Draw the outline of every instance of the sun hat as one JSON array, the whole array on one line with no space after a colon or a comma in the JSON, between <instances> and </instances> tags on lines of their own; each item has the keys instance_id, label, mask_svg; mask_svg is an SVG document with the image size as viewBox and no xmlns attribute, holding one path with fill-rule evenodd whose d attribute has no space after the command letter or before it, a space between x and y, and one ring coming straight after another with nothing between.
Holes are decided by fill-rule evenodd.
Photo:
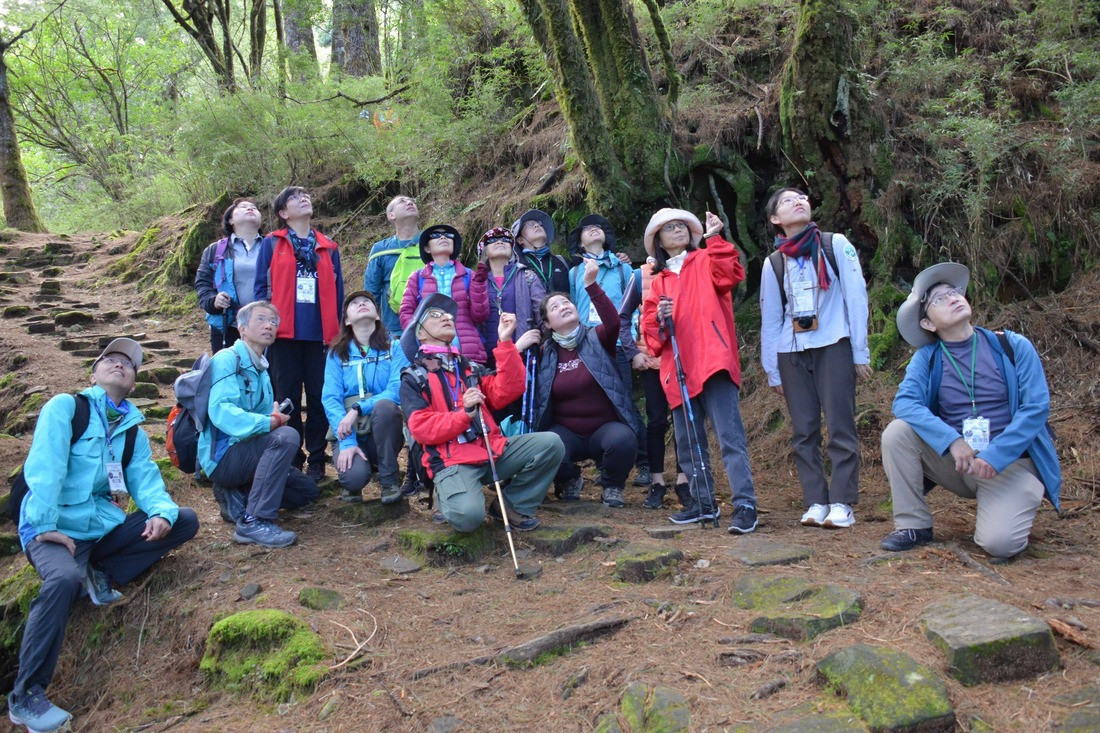
<instances>
[{"instance_id":1,"label":"sun hat","mask_svg":"<svg viewBox=\"0 0 1100 733\"><path fill-rule=\"evenodd\" d=\"M910 292L905 301L898 310L896 318L899 333L912 347L919 348L934 342L937 338L933 333L923 328L920 324L923 299L931 288L940 283L946 283L965 293L969 280L969 269L960 263L946 262L934 265L920 272L915 278Z\"/></svg>"},{"instance_id":2,"label":"sun hat","mask_svg":"<svg viewBox=\"0 0 1100 733\"><path fill-rule=\"evenodd\" d=\"M697 246L702 239L704 232L703 226L697 216L685 210L669 208L662 208L654 214L647 225L644 236L644 244L647 254L655 258L655 237L658 231L666 224L672 221L679 220L686 223L690 232L692 245Z\"/></svg>"}]
</instances>

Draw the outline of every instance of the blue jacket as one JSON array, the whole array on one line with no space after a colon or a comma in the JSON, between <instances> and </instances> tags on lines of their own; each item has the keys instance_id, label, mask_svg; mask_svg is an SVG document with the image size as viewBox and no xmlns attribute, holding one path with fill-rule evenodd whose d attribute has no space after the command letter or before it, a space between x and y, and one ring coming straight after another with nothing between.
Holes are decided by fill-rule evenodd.
<instances>
[{"instance_id":1,"label":"blue jacket","mask_svg":"<svg viewBox=\"0 0 1100 733\"><path fill-rule=\"evenodd\" d=\"M372 293L380 308L380 319L390 333L399 335L402 331L399 316L390 306L389 299L391 288L391 276L395 263L402 252L409 246L416 246L419 252L419 232L409 240L399 240L395 235L379 241L373 245L368 256L368 262L364 276L364 289Z\"/></svg>"},{"instance_id":2,"label":"blue jacket","mask_svg":"<svg viewBox=\"0 0 1100 733\"><path fill-rule=\"evenodd\" d=\"M605 252L599 260L599 270L597 274L597 282L616 308L620 306L627 291L628 284L634 272L630 265L622 262L611 252ZM581 264L574 266L569 272L570 288L570 296L577 308L581 323L590 327L600 325L600 320L592 310L592 303L583 283L584 263L582 258Z\"/></svg>"},{"instance_id":3,"label":"blue jacket","mask_svg":"<svg viewBox=\"0 0 1100 733\"><path fill-rule=\"evenodd\" d=\"M211 384L208 405L208 419L198 440L198 454L201 468L207 477L211 476L221 458L232 445L254 436L270 433L270 419L274 406L272 383L267 369L261 372L253 365L248 348L243 340L239 340L229 348L223 349L213 356L210 368ZM211 443L215 449L211 455Z\"/></svg>"},{"instance_id":4,"label":"blue jacket","mask_svg":"<svg viewBox=\"0 0 1100 733\"><path fill-rule=\"evenodd\" d=\"M1006 383L1012 418L1005 430L979 455L999 473L1025 454L1032 459L1052 505L1060 512L1059 493L1062 480L1059 461L1047 424L1050 408L1049 391L1041 361L1029 339L1010 331L1005 332L1013 348L1015 365L1007 357L996 334L984 328L976 328L989 342L999 369ZM942 455L946 453L951 443L962 436L938 417L938 393L943 371L942 351L937 342L918 349L910 361L893 403L893 415L909 424L927 444Z\"/></svg>"},{"instance_id":5,"label":"blue jacket","mask_svg":"<svg viewBox=\"0 0 1100 733\"><path fill-rule=\"evenodd\" d=\"M222 330L228 321L229 326L235 327L237 309L240 302L234 281L234 269L233 246L228 241L222 261L215 264L214 259L218 246L229 238L223 238L207 246L202 255L199 266L196 272L195 285L199 300L200 307L204 310L206 322L215 329ZM222 288L230 296L232 305L224 311L215 308L214 301Z\"/></svg>"},{"instance_id":6,"label":"blue jacket","mask_svg":"<svg viewBox=\"0 0 1100 733\"><path fill-rule=\"evenodd\" d=\"M75 398L68 394L56 395L43 406L37 421L31 447L24 465L24 474L29 490L22 504L18 531L23 548L41 533L57 530L76 540L99 540L122 523L127 514L111 502L105 464L112 460L106 437L106 394L102 388L94 386L83 391L91 405L89 423L81 438L70 446ZM138 508L150 517L159 516L174 525L179 509L167 492L159 469L152 459L149 441L144 431L138 428L133 456L125 471L126 487ZM121 461L127 429L144 421L143 415L132 405L112 434L111 443L116 459Z\"/></svg>"},{"instance_id":7,"label":"blue jacket","mask_svg":"<svg viewBox=\"0 0 1100 733\"><path fill-rule=\"evenodd\" d=\"M388 353L368 348L365 356L359 356L359 346L353 338L350 344L348 361L342 361L330 349L326 358L322 402L333 433L347 413L344 403L345 398L360 394L359 381L360 368L362 374L363 390L368 396L358 402L363 415L369 415L378 401L389 400L400 406L400 386L401 372L409 363L399 342L394 340ZM358 444L354 432L339 442L340 449L353 448Z\"/></svg>"}]
</instances>

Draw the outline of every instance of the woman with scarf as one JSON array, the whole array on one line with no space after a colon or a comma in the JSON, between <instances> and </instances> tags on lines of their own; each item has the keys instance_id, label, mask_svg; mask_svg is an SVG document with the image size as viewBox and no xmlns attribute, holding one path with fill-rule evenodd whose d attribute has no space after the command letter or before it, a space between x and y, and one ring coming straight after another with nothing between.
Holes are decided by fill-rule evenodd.
<instances>
[{"instance_id":1,"label":"woman with scarf","mask_svg":"<svg viewBox=\"0 0 1100 733\"><path fill-rule=\"evenodd\" d=\"M463 239L456 229L447 225L435 225L425 229L420 236L421 259L425 264L424 268L410 275L403 297L399 315L403 330L408 326L418 305L426 295L438 292L451 298L458 306L455 328L456 334L454 345L463 357L479 364L486 364L487 354L478 326L486 321L489 311L487 301L472 298L474 281L487 279L487 270L472 272L458 260Z\"/></svg>"},{"instance_id":2,"label":"woman with scarf","mask_svg":"<svg viewBox=\"0 0 1100 733\"><path fill-rule=\"evenodd\" d=\"M574 461L593 459L602 465L602 502L609 507L623 507L623 487L636 457L639 429L629 387L619 377L615 356L620 325L617 309L597 283L599 264L589 258L584 265L583 285L601 320L593 329L583 324L575 305L566 293L552 293L544 299L540 311L550 336L544 340L536 385L535 430L547 430L558 435L565 446L565 453L555 479L555 493L565 501L579 500L584 481Z\"/></svg>"},{"instance_id":3,"label":"woman with scarf","mask_svg":"<svg viewBox=\"0 0 1100 733\"><path fill-rule=\"evenodd\" d=\"M400 372L409 363L398 343L391 344L388 331L380 322L379 308L372 293L362 290L349 294L345 300L341 329L327 355L322 401L329 420L334 462L345 501L361 501L362 490L370 479L372 462L377 466L382 504L400 501L398 455L404 442L402 417L399 405Z\"/></svg>"},{"instance_id":4,"label":"woman with scarf","mask_svg":"<svg viewBox=\"0 0 1100 733\"><path fill-rule=\"evenodd\" d=\"M792 447L806 507L800 524L830 528L851 527L855 522L852 506L858 499L859 447L855 424L855 383L871 376L868 336L868 301L866 287L856 249L842 234L821 232L813 220L809 198L798 189L784 188L773 193L766 205L767 224L775 235L775 252L764 262L760 289L761 327L761 359L771 389L785 399L792 424ZM826 479L820 448L822 411L830 436L826 448L832 469L831 482Z\"/></svg>"},{"instance_id":5,"label":"woman with scarf","mask_svg":"<svg viewBox=\"0 0 1100 733\"><path fill-rule=\"evenodd\" d=\"M732 494L733 516L729 532L746 534L757 527L756 499L748 458L747 441L739 409L740 368L732 298L733 290L745 277L736 246L720 237L723 225L719 218L708 211L705 232L699 219L689 211L665 208L655 213L646 227L644 242L647 254L655 259L654 277L642 311L641 330L653 356L660 359L660 380L673 415L679 465L691 469L690 486L692 506L669 517L672 523L683 524L718 519L720 513L712 471L705 423L708 417L718 442ZM673 335L680 354L693 421L688 420L688 407L684 405L674 357ZM705 236L706 249L697 248Z\"/></svg>"}]
</instances>

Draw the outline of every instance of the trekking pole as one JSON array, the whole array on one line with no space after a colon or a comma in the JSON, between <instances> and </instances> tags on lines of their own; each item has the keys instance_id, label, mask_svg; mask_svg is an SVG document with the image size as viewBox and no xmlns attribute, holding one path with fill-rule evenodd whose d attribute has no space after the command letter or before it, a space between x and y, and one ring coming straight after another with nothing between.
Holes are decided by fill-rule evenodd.
<instances>
[{"instance_id":1,"label":"trekking pole","mask_svg":"<svg viewBox=\"0 0 1100 733\"><path fill-rule=\"evenodd\" d=\"M536 374L537 361L535 357L534 346L527 351L526 364L527 379L521 409L521 419L524 424L524 434L534 432L533 418L535 394Z\"/></svg>"},{"instance_id":2,"label":"trekking pole","mask_svg":"<svg viewBox=\"0 0 1100 733\"><path fill-rule=\"evenodd\" d=\"M692 470L696 487L699 486L699 473L702 472L703 480L709 496L709 506L717 510L717 500L715 490L707 472L700 441L696 430L693 411L688 392L686 378L674 329L673 318L670 316L664 319L664 325L668 332L672 346L677 379L680 390L683 408L687 424L687 436L689 444L689 453L692 457ZM702 516L702 495L696 495L696 503ZM713 520L713 526L718 528L719 522L716 510ZM705 527L706 523L701 521L701 526ZM697 488L696 494L700 493Z\"/></svg>"},{"instance_id":3,"label":"trekking pole","mask_svg":"<svg viewBox=\"0 0 1100 733\"><path fill-rule=\"evenodd\" d=\"M228 332L229 326L229 320L228 307L222 312L222 348L227 348L229 336Z\"/></svg>"}]
</instances>

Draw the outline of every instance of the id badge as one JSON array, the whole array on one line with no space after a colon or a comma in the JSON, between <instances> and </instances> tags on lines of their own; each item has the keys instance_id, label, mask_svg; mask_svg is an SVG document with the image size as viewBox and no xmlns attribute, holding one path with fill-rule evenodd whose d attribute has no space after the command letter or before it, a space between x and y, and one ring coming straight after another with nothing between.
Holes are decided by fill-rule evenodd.
<instances>
[{"instance_id":1,"label":"id badge","mask_svg":"<svg viewBox=\"0 0 1100 733\"><path fill-rule=\"evenodd\" d=\"M804 314L813 313L815 308L814 297L814 288L805 281L799 281L794 285L793 300L794 314Z\"/></svg>"},{"instance_id":2,"label":"id badge","mask_svg":"<svg viewBox=\"0 0 1100 733\"><path fill-rule=\"evenodd\" d=\"M129 494L125 484L124 473L122 463L116 461L106 463L106 469L110 493L113 501L121 506L121 504L129 499Z\"/></svg>"},{"instance_id":3,"label":"id badge","mask_svg":"<svg viewBox=\"0 0 1100 733\"><path fill-rule=\"evenodd\" d=\"M964 418L962 435L965 442L976 452L980 453L988 448L990 441L990 422L988 418L980 417Z\"/></svg>"},{"instance_id":4,"label":"id badge","mask_svg":"<svg viewBox=\"0 0 1100 733\"><path fill-rule=\"evenodd\" d=\"M590 303L587 322L587 325L593 325L601 323L601 319L599 314L595 306Z\"/></svg>"},{"instance_id":5,"label":"id badge","mask_svg":"<svg viewBox=\"0 0 1100 733\"><path fill-rule=\"evenodd\" d=\"M298 277L296 283L296 303L312 304L316 302L316 279L307 277Z\"/></svg>"}]
</instances>

